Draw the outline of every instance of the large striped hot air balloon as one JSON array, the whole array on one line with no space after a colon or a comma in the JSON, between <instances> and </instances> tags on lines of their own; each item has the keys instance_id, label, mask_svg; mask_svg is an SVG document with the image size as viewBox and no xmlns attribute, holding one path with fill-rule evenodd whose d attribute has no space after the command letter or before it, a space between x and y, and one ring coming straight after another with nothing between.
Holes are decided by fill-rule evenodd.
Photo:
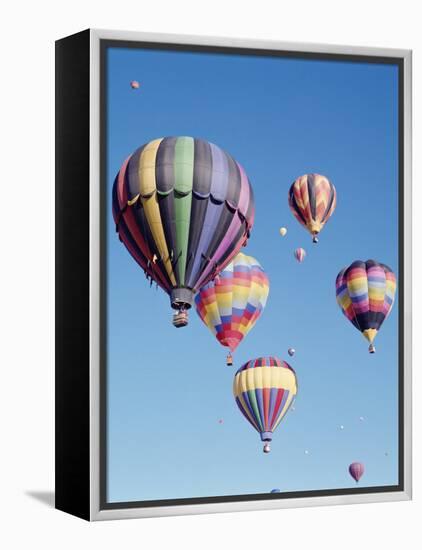
<instances>
[{"instance_id":1,"label":"large striped hot air balloon","mask_svg":"<svg viewBox=\"0 0 422 550\"><path fill-rule=\"evenodd\" d=\"M263 269L255 258L239 253L227 267L212 281L200 289L195 298L196 309L200 317L205 324L216 337L220 344L231 349L227 359L227 364L232 365L232 357L230 353L234 352L247 333L251 330L260 316L265 306L269 291L269 280Z\"/></svg>"},{"instance_id":2,"label":"large striped hot air balloon","mask_svg":"<svg viewBox=\"0 0 422 550\"><path fill-rule=\"evenodd\" d=\"M387 266L373 260L363 261L357 260L348 267L341 270L336 279L336 293L337 301L344 314L369 342L369 352L374 354L375 350L373 342L382 324L389 314L393 305L396 289L396 279L392 270Z\"/></svg>"},{"instance_id":3,"label":"large striped hot air balloon","mask_svg":"<svg viewBox=\"0 0 422 550\"><path fill-rule=\"evenodd\" d=\"M288 363L275 357L263 357L246 362L237 372L234 379L233 391L236 402L242 414L259 433L264 445L264 453L270 452L270 443L272 439L273 433L287 412L297 392L297 381L295 372Z\"/></svg>"},{"instance_id":4,"label":"large striped hot air balloon","mask_svg":"<svg viewBox=\"0 0 422 550\"><path fill-rule=\"evenodd\" d=\"M325 176L317 174L305 174L294 181L290 188L288 197L290 209L297 220L309 231L313 238L314 243L318 242L318 235L334 211L336 204L336 190L334 186Z\"/></svg>"},{"instance_id":5,"label":"large striped hot air balloon","mask_svg":"<svg viewBox=\"0 0 422 550\"><path fill-rule=\"evenodd\" d=\"M120 239L151 281L156 283L170 295L171 306L179 312L175 314L174 325L181 326L187 325L187 311L191 306L195 292L217 275L233 258L246 243L254 221L254 203L252 189L243 168L228 154L215 145L199 139L188 137L167 137L154 140L140 147L124 162L116 178L113 189L113 214Z\"/></svg>"}]
</instances>

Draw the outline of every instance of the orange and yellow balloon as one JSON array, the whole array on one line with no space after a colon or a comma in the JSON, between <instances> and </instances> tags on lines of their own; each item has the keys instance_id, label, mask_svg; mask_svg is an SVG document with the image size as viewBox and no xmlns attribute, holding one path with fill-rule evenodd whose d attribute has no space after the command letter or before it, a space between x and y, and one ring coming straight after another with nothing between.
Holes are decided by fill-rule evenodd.
<instances>
[{"instance_id":1,"label":"orange and yellow balloon","mask_svg":"<svg viewBox=\"0 0 422 550\"><path fill-rule=\"evenodd\" d=\"M291 211L300 224L306 228L312 236L314 244L318 242L318 235L334 211L336 206L336 190L333 184L325 176L317 174L305 174L294 181L290 188L288 198Z\"/></svg>"}]
</instances>

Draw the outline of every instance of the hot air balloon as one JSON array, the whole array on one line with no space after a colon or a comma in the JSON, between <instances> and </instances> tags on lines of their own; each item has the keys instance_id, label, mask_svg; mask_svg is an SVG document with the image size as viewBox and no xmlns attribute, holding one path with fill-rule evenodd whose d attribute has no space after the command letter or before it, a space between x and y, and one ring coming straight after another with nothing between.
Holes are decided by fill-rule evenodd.
<instances>
[{"instance_id":1,"label":"hot air balloon","mask_svg":"<svg viewBox=\"0 0 422 550\"><path fill-rule=\"evenodd\" d=\"M252 189L243 168L228 154L215 145L200 139L188 137L167 137L154 140L140 147L124 162L115 180L113 191L113 214L120 240L144 271L150 283L154 282L170 295L171 307L177 310L174 326L184 326L188 323L187 310L191 307L196 291L215 277L237 254L246 243L254 221L254 203Z\"/></svg>"},{"instance_id":2,"label":"hot air balloon","mask_svg":"<svg viewBox=\"0 0 422 550\"><path fill-rule=\"evenodd\" d=\"M344 314L369 342L369 352L374 354L375 350L373 342L383 322L390 313L394 300L396 288L396 279L392 270L387 266L373 260L363 261L357 260L348 267L341 270L336 279L336 293L337 301Z\"/></svg>"},{"instance_id":3,"label":"hot air balloon","mask_svg":"<svg viewBox=\"0 0 422 550\"><path fill-rule=\"evenodd\" d=\"M284 237L287 233L287 228L283 227L281 227L279 231L281 236Z\"/></svg>"},{"instance_id":4,"label":"hot air balloon","mask_svg":"<svg viewBox=\"0 0 422 550\"><path fill-rule=\"evenodd\" d=\"M306 174L296 179L293 183L290 188L288 197L290 209L297 220L309 231L313 238L314 243L318 242L318 235L334 211L336 204L336 190L334 186L325 176L317 174Z\"/></svg>"},{"instance_id":5,"label":"hot air balloon","mask_svg":"<svg viewBox=\"0 0 422 550\"><path fill-rule=\"evenodd\" d=\"M295 371L286 362L274 357L262 357L249 361L239 368L235 375L233 387L233 391L236 402L242 414L259 433L264 445L263 452L269 454L273 433L287 412L297 392L297 383Z\"/></svg>"},{"instance_id":6,"label":"hot air balloon","mask_svg":"<svg viewBox=\"0 0 422 550\"><path fill-rule=\"evenodd\" d=\"M140 87L140 83L138 81L134 80L133 79L130 83L131 88L134 89L139 89Z\"/></svg>"},{"instance_id":7,"label":"hot air balloon","mask_svg":"<svg viewBox=\"0 0 422 550\"><path fill-rule=\"evenodd\" d=\"M349 467L349 472L350 474L356 482L357 484L364 473L364 466L362 463L358 462L353 462Z\"/></svg>"},{"instance_id":8,"label":"hot air balloon","mask_svg":"<svg viewBox=\"0 0 422 550\"><path fill-rule=\"evenodd\" d=\"M299 263L302 263L304 260L306 256L306 251L302 248L296 248L294 252L294 256Z\"/></svg>"},{"instance_id":9,"label":"hot air balloon","mask_svg":"<svg viewBox=\"0 0 422 550\"><path fill-rule=\"evenodd\" d=\"M295 349L293 348L289 348L288 351L289 356L291 356L291 357L295 355Z\"/></svg>"},{"instance_id":10,"label":"hot air balloon","mask_svg":"<svg viewBox=\"0 0 422 550\"><path fill-rule=\"evenodd\" d=\"M231 365L233 361L232 354L246 335L252 328L260 316L265 306L269 291L269 282L266 274L256 259L240 252L227 267L219 273L218 278L201 288L195 298L195 302L197 313L205 324L216 337L220 344L230 349L226 364Z\"/></svg>"}]
</instances>

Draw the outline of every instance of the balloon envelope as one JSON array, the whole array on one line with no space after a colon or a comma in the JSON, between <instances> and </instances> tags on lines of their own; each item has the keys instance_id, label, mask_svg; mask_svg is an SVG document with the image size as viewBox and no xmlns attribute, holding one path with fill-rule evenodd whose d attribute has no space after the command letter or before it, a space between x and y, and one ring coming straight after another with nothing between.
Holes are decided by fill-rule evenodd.
<instances>
[{"instance_id":1,"label":"balloon envelope","mask_svg":"<svg viewBox=\"0 0 422 550\"><path fill-rule=\"evenodd\" d=\"M349 467L349 472L353 479L357 482L358 482L364 473L364 466L362 463L358 462L353 462Z\"/></svg>"},{"instance_id":2,"label":"balloon envelope","mask_svg":"<svg viewBox=\"0 0 422 550\"><path fill-rule=\"evenodd\" d=\"M215 277L236 255L247 240L254 221L254 203L252 189L243 168L228 154L215 145L202 140L189 137L167 137L154 140L140 147L124 162L116 178L113 189L113 214L120 239L151 281L155 282L170 295L171 305L174 309L182 310L190 308L197 290Z\"/></svg>"},{"instance_id":3,"label":"balloon envelope","mask_svg":"<svg viewBox=\"0 0 422 550\"><path fill-rule=\"evenodd\" d=\"M281 227L279 231L281 236L284 237L287 233L287 228L283 227Z\"/></svg>"},{"instance_id":4,"label":"balloon envelope","mask_svg":"<svg viewBox=\"0 0 422 550\"><path fill-rule=\"evenodd\" d=\"M275 357L261 357L249 361L239 368L234 378L233 391L236 402L242 414L259 433L262 441L266 442L265 448L269 449L269 443L272 439L273 433L287 412L297 392L297 381L295 372L288 363Z\"/></svg>"},{"instance_id":5,"label":"balloon envelope","mask_svg":"<svg viewBox=\"0 0 422 550\"><path fill-rule=\"evenodd\" d=\"M317 174L305 174L294 181L290 188L288 197L290 209L295 217L303 227L305 227L313 237L314 242L318 241L317 236L333 213L336 206L336 190L334 186L325 176Z\"/></svg>"},{"instance_id":6,"label":"balloon envelope","mask_svg":"<svg viewBox=\"0 0 422 550\"><path fill-rule=\"evenodd\" d=\"M392 270L387 266L373 260L363 261L357 260L348 267L341 270L336 279L336 295L337 301L343 313L347 318L363 335L370 343L369 352L375 352L373 342L382 324L392 310L396 289L396 279Z\"/></svg>"},{"instance_id":7,"label":"balloon envelope","mask_svg":"<svg viewBox=\"0 0 422 550\"><path fill-rule=\"evenodd\" d=\"M293 348L289 348L288 351L289 356L291 356L291 357L295 355L295 349Z\"/></svg>"},{"instance_id":8,"label":"balloon envelope","mask_svg":"<svg viewBox=\"0 0 422 550\"><path fill-rule=\"evenodd\" d=\"M239 253L227 267L219 273L217 280L212 281L200 289L195 298L195 303L197 312L203 322L216 337L220 344L229 348L232 353L255 324L265 307L269 291L269 280L261 266L255 258Z\"/></svg>"},{"instance_id":9,"label":"balloon envelope","mask_svg":"<svg viewBox=\"0 0 422 550\"><path fill-rule=\"evenodd\" d=\"M306 256L306 251L302 248L297 248L294 252L294 256L299 263L302 263L304 260Z\"/></svg>"},{"instance_id":10,"label":"balloon envelope","mask_svg":"<svg viewBox=\"0 0 422 550\"><path fill-rule=\"evenodd\" d=\"M134 80L130 82L130 85L132 89L139 89L140 85L140 83L138 81Z\"/></svg>"}]
</instances>

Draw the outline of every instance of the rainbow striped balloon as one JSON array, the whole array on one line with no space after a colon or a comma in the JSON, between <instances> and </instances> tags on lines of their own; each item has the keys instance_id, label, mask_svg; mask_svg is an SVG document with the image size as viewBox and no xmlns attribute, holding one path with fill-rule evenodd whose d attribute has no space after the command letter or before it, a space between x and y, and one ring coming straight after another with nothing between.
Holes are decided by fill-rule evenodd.
<instances>
[{"instance_id":1,"label":"rainbow striped balloon","mask_svg":"<svg viewBox=\"0 0 422 550\"><path fill-rule=\"evenodd\" d=\"M334 211L336 206L336 190L334 186L325 176L317 174L306 174L296 179L290 187L288 198L291 211L300 224L306 228L311 234L313 238L313 242L318 242L317 236Z\"/></svg>"},{"instance_id":2,"label":"rainbow striped balloon","mask_svg":"<svg viewBox=\"0 0 422 550\"><path fill-rule=\"evenodd\" d=\"M264 452L269 453L273 433L289 409L297 392L297 381L295 372L288 363L275 357L261 357L249 361L239 368L234 378L233 391L236 402L242 414L260 434L261 439L264 443Z\"/></svg>"},{"instance_id":3,"label":"rainbow striped balloon","mask_svg":"<svg viewBox=\"0 0 422 550\"><path fill-rule=\"evenodd\" d=\"M373 342L382 324L392 310L396 289L396 278L393 271L387 266L373 260L363 261L357 260L348 267L341 270L336 279L336 293L337 301L344 314L349 320L364 336L370 342L369 353L375 353Z\"/></svg>"},{"instance_id":4,"label":"rainbow striped balloon","mask_svg":"<svg viewBox=\"0 0 422 550\"><path fill-rule=\"evenodd\" d=\"M220 344L229 348L231 352L235 350L246 335L253 327L260 316L265 306L269 292L269 280L262 267L255 258L239 253L229 265L212 281L200 289L195 298L195 302L197 313L205 324L216 337Z\"/></svg>"}]
</instances>

